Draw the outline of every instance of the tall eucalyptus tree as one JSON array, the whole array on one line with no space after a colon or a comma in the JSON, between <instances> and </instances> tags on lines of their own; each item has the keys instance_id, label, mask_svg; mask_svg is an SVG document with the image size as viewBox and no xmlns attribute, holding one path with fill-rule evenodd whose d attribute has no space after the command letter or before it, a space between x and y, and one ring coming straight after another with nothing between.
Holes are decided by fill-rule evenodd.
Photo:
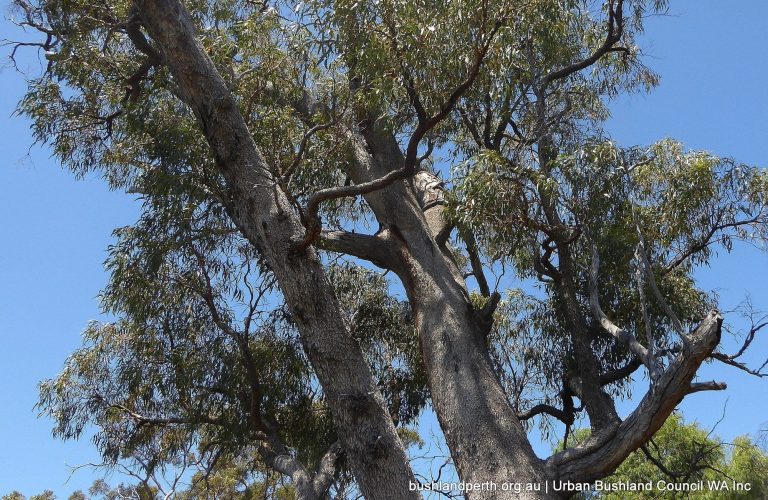
<instances>
[{"instance_id":1,"label":"tall eucalyptus tree","mask_svg":"<svg viewBox=\"0 0 768 500\"><path fill-rule=\"evenodd\" d=\"M291 481L300 499L342 494L350 470L365 498L419 498L403 442L425 403L434 407L459 477L467 483L495 483L500 488L472 493L470 498L508 498L503 482L592 481L606 476L652 437L683 398L694 392L725 389L724 383L693 381L701 364L711 358L760 375L739 361L744 349L732 355L717 351L723 321L712 298L698 288L692 271L708 262L716 245L731 250L734 239L763 243L768 235L767 172L665 141L643 148L618 148L601 130L607 100L621 93L651 89L658 79L644 64L635 40L647 15L665 8L662 2L610 0L602 4L577 0L312 0L308 1L200 0L14 0L20 24L40 35L13 48L37 47L46 58L45 69L31 80L19 111L32 119L35 139L50 144L60 161L78 175L96 171L113 187L140 195L144 212L136 226L119 229L107 263L113 275L102 300L119 321L88 326L85 346L69 359L62 375L42 385L41 408L57 421L57 435L76 438L89 423L98 426L96 441L108 461L126 459L145 472L174 467L250 457ZM535 456L527 435L532 419L563 422L566 442L575 419L587 417L592 436L544 460ZM621 420L614 405L641 368L648 375L649 389L634 411ZM503 267L540 286L541 294L494 290L486 275ZM394 297L386 280L366 262L395 275L408 301ZM530 498L552 498L554 491L523 492ZM763 325L757 321L747 338L745 350Z\"/></svg>"}]
</instances>

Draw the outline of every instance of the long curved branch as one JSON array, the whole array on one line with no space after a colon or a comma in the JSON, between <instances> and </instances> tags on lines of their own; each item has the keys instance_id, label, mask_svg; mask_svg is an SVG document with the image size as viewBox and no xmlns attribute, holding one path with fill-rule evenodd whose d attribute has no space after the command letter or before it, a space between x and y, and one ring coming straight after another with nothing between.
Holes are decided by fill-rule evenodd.
<instances>
[{"instance_id":1,"label":"long curved branch","mask_svg":"<svg viewBox=\"0 0 768 500\"><path fill-rule=\"evenodd\" d=\"M691 341L681 349L676 357L663 372L653 387L649 390L633 412L619 426L611 435L596 439L589 440L581 445L556 454L547 460L548 465L555 467L561 480L585 482L596 480L609 474L632 452L647 442L663 424L671 413L687 394L703 390L723 390L726 384L709 382L691 384L702 362L709 356L720 341L722 318L717 311L712 311L707 316L689 336Z\"/></svg>"},{"instance_id":2,"label":"long curved branch","mask_svg":"<svg viewBox=\"0 0 768 500\"><path fill-rule=\"evenodd\" d=\"M606 37L600 47L588 57L582 60L546 75L543 80L541 87L544 88L554 81L565 78L592 65L605 55L611 52L629 52L626 48L614 46L622 38L624 24L623 11L623 0L617 0L615 6L613 1L609 2L608 9L607 32Z\"/></svg>"},{"instance_id":3,"label":"long curved branch","mask_svg":"<svg viewBox=\"0 0 768 500\"><path fill-rule=\"evenodd\" d=\"M659 303L683 342L689 341L684 331L682 323L674 311L662 295L658 287L652 267L647 254L647 247L643 233L638 220L634 205L632 207L632 213L639 241L638 247L636 251L636 256L640 262L638 262L650 287L658 303Z\"/></svg>"},{"instance_id":4,"label":"long curved branch","mask_svg":"<svg viewBox=\"0 0 768 500\"><path fill-rule=\"evenodd\" d=\"M711 244L718 240L713 238L715 234L726 229L736 228L756 223L761 220L761 215L750 218L729 223L717 224L711 227L703 237L694 242L665 265L662 271L662 275L667 274L685 262L690 257L703 250Z\"/></svg>"},{"instance_id":5,"label":"long curved branch","mask_svg":"<svg viewBox=\"0 0 768 500\"><path fill-rule=\"evenodd\" d=\"M573 414L569 414L563 410L557 408L546 404L538 404L524 412L517 413L517 418L521 420L527 420L541 414L547 414L556 418L567 425L571 425L574 421L574 417Z\"/></svg>"},{"instance_id":6,"label":"long curved branch","mask_svg":"<svg viewBox=\"0 0 768 500\"><path fill-rule=\"evenodd\" d=\"M599 381L602 387L603 386L619 381L629 376L636 371L639 367L644 365L638 357L635 357L621 368L600 374Z\"/></svg>"}]
</instances>

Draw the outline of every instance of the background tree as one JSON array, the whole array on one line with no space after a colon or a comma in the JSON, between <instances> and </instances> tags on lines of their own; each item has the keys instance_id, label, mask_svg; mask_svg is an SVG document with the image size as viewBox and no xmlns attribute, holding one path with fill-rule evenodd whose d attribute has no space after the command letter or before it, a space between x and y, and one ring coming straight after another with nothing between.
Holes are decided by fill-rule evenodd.
<instances>
[{"instance_id":1,"label":"background tree","mask_svg":"<svg viewBox=\"0 0 768 500\"><path fill-rule=\"evenodd\" d=\"M733 240L765 243L767 172L666 141L643 148L619 148L602 133L606 99L656 84L634 41L647 14L663 9L663 2L497 1L394 2L386 1L276 3L147 1L117 2L16 0L20 25L37 31L47 64L42 74L32 79L19 110L34 120L33 131L74 172L100 171L111 186L140 195L145 211L136 226L120 229L108 262L113 277L103 296L105 309L120 317L115 323L89 325L84 348L70 357L60 377L42 384L41 409L57 421L56 435L72 439L93 423L105 462L124 464L144 479L169 472L172 486L185 471L249 457L289 479L299 498L319 498L348 481L350 471L366 498L416 498L399 428L411 424L427 401L435 408L460 477L467 482L591 481L606 476L651 438L686 394L726 388L718 382L693 382L699 366L710 357L761 376L738 360L764 325L756 316L742 348L733 354L718 352L722 319L712 298L698 288L692 271L708 262L714 248L731 249ZM591 436L542 461L535 456L526 436L527 421L564 424L566 444L576 418L587 418ZM650 388L629 417L621 420L614 405L642 367ZM539 286L536 293L496 290L485 276L504 267ZM366 268L371 263L396 276L408 305L385 278ZM477 497L504 497L505 492L477 493Z\"/></svg>"},{"instance_id":2,"label":"background tree","mask_svg":"<svg viewBox=\"0 0 768 500\"><path fill-rule=\"evenodd\" d=\"M26 498L24 495L17 491L14 491L10 493L3 496L3 500L25 500Z\"/></svg>"},{"instance_id":3,"label":"background tree","mask_svg":"<svg viewBox=\"0 0 768 500\"><path fill-rule=\"evenodd\" d=\"M678 413L673 413L653 438L639 450L632 453L606 481L620 483L640 484L661 482L668 483L727 482L730 489L726 491L718 491L708 488L694 493L682 491L678 492L653 490L632 493L633 498L700 498L704 499L729 498L764 498L768 484L768 455L747 436L739 436L731 443L724 442L713 434L714 429L708 432L695 423L686 424ZM579 494L587 498L623 499L627 497L627 492L593 493ZM574 438L579 441L586 439L589 433L588 429L580 429L574 433ZM732 487L733 483L749 484L750 490L737 491Z\"/></svg>"}]
</instances>

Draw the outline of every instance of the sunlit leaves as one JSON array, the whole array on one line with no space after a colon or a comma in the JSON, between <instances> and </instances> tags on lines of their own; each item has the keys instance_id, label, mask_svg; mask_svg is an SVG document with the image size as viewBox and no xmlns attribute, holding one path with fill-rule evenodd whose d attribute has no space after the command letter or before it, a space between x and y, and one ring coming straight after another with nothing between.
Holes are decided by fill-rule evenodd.
<instances>
[{"instance_id":1,"label":"sunlit leaves","mask_svg":"<svg viewBox=\"0 0 768 500\"><path fill-rule=\"evenodd\" d=\"M640 450L633 453L617 470L610 480L642 483L662 481L666 483L694 483L700 480L707 482L726 481L733 487L733 482L750 484L750 491L729 491L728 498L757 498L766 491L765 473L768 469L768 455L747 436L739 436L731 443L724 442L695 423L684 423L680 415L673 414L647 446L648 452L673 477L666 474ZM663 493L647 491L636 494L638 498L686 498L690 493L670 491ZM696 496L712 500L723 497L723 491L705 489ZM623 498L627 495L617 493L603 494L600 498L613 499Z\"/></svg>"},{"instance_id":2,"label":"sunlit leaves","mask_svg":"<svg viewBox=\"0 0 768 500\"><path fill-rule=\"evenodd\" d=\"M552 200L562 223L573 228L574 239L569 245L585 322L593 325L592 344L607 370L615 369L628 359L626 349L612 341L592 320L586 302L586 272L591 263L591 246L599 248L600 262L599 295L601 305L618 325L643 335L646 329L640 302L637 275L640 264L636 254L641 238L664 302L691 328L716 301L697 286L693 273L697 267L707 264L716 251L730 251L736 239L765 246L768 223L766 171L706 153L685 150L681 144L666 139L648 148L623 149L608 141L592 140L570 150L565 148L545 169L534 161L516 160L492 151L482 151L455 169L455 189L449 198L449 210L456 223L474 230L486 256L510 262L522 279L542 279L549 282L542 288L542 311L549 311L554 329L539 323L534 330L541 335L520 336L511 351L556 352L566 365L571 344L566 340L552 347L549 338L567 339L568 326L555 312L561 309L555 287L534 264L544 258L557 265L558 251L547 253L548 235L555 231L541 208L547 198ZM647 299L654 349L667 349L676 341L661 303L653 296ZM520 331L525 333L536 316L530 308L535 302L520 299L519 310L513 315ZM516 376L520 376L526 364L517 359L506 366L516 366ZM556 377L545 384L554 395L560 388ZM562 372L553 366L540 366L545 373Z\"/></svg>"}]
</instances>

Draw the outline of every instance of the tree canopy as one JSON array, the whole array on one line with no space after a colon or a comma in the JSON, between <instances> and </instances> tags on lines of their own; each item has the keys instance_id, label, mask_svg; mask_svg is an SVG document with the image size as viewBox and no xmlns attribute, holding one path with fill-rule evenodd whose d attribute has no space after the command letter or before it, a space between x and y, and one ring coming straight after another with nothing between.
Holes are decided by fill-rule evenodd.
<instances>
[{"instance_id":1,"label":"tree canopy","mask_svg":"<svg viewBox=\"0 0 768 500\"><path fill-rule=\"evenodd\" d=\"M123 467L145 482L164 476L170 492L183 475L195 474L197 488L237 466L277 491L284 486L300 497L418 498L405 448L421 439L414 427L427 404L436 412L458 475L465 482L591 481L606 477L648 443L683 398L694 392L726 389L723 383L694 381L701 363L712 359L762 377L764 367L747 367L740 358L766 323L755 311L742 348L733 354L719 351L722 319L716 297L702 289L694 275L718 250L733 251L735 240L764 245L768 236L768 171L687 147L669 138L646 146L618 146L603 130L609 100L623 93L648 91L658 83L636 41L647 17L666 8L662 1L500 0L340 0L334 1L14 0L18 23L39 36L12 49L37 48L46 60L18 107L31 121L35 140L50 146L60 162L78 176L96 172L113 188L135 194L143 205L136 224L116 229L106 262L111 279L101 295L104 311L117 319L87 325L82 348L69 357L61 374L41 384L40 410L54 420L56 437L76 439L91 425L106 465ZM534 421L546 435L564 429L564 448L544 461L535 456L527 437ZM634 382L649 386L636 409L623 420L615 408ZM488 274L519 277L522 289L500 290ZM578 420L589 423L589 438L575 439L571 429ZM471 498L507 498L499 491ZM533 491L530 498L550 498L548 493Z\"/></svg>"}]
</instances>

